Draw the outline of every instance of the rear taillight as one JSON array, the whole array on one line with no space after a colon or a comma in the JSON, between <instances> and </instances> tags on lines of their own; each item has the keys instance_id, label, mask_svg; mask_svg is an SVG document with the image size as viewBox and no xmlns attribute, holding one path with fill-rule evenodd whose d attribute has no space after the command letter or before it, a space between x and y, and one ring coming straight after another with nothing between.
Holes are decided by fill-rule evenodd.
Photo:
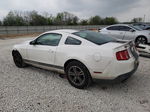
<instances>
[{"instance_id":1,"label":"rear taillight","mask_svg":"<svg viewBox=\"0 0 150 112\"><path fill-rule=\"evenodd\" d=\"M128 60L130 58L129 54L127 50L122 50L124 51L120 51L116 53L116 56L117 60Z\"/></svg>"}]
</instances>

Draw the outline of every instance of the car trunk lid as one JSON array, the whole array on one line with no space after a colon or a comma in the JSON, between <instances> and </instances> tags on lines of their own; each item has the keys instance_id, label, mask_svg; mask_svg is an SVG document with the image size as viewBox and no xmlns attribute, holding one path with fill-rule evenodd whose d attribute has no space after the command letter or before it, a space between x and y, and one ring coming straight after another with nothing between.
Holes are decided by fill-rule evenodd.
<instances>
[{"instance_id":1,"label":"car trunk lid","mask_svg":"<svg viewBox=\"0 0 150 112\"><path fill-rule=\"evenodd\" d=\"M117 53L119 52L124 53L127 55L128 52L129 56L130 57L135 57L133 58L137 59L139 55L137 50L133 41L126 41L118 40L116 41L107 43L103 45L101 45L101 47L109 49L112 49L113 50L116 57L117 57L116 54ZM127 52L125 51L126 49L127 51Z\"/></svg>"}]
</instances>

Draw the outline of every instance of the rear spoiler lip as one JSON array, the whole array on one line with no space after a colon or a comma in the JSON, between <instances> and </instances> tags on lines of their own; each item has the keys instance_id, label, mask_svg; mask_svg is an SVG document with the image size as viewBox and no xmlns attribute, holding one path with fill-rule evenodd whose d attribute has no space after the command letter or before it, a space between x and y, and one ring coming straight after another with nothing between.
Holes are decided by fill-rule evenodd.
<instances>
[{"instance_id":1,"label":"rear spoiler lip","mask_svg":"<svg viewBox=\"0 0 150 112\"><path fill-rule=\"evenodd\" d=\"M133 40L127 40L117 39L118 42L127 43L127 42L131 42Z\"/></svg>"},{"instance_id":2,"label":"rear spoiler lip","mask_svg":"<svg viewBox=\"0 0 150 112\"><path fill-rule=\"evenodd\" d=\"M130 41L124 40L117 40L117 42L124 43L123 45L122 43L122 45L115 48L116 49L123 47L127 48L130 44L130 46L135 44L134 43L131 39Z\"/></svg>"}]
</instances>

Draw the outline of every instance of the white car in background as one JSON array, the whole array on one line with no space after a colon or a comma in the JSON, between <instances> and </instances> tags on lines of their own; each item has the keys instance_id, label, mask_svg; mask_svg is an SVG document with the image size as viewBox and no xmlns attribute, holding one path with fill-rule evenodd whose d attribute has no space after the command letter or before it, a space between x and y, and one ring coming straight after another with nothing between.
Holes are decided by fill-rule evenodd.
<instances>
[{"instance_id":1,"label":"white car in background","mask_svg":"<svg viewBox=\"0 0 150 112\"><path fill-rule=\"evenodd\" d=\"M111 36L112 37L123 40L132 40L137 43L140 44L149 44L150 42L150 31L146 30L143 30L137 27L135 27L132 25L121 24L118 24L114 25L108 26L100 30L100 33Z\"/></svg>"},{"instance_id":2,"label":"white car in background","mask_svg":"<svg viewBox=\"0 0 150 112\"><path fill-rule=\"evenodd\" d=\"M132 41L125 43L126 42L117 41L114 39L101 34L97 32L90 31L68 30L54 30L56 31L51 31L43 33L34 40L25 42L21 44L15 45L13 48L12 55L15 63L17 67L24 67L28 65L33 65L42 68L47 69L61 73L67 75L68 80L71 85L77 88L85 88L91 83L93 78L100 79L107 79L112 80L114 79L122 81L130 77L136 70L138 66L138 54Z\"/></svg>"}]
</instances>

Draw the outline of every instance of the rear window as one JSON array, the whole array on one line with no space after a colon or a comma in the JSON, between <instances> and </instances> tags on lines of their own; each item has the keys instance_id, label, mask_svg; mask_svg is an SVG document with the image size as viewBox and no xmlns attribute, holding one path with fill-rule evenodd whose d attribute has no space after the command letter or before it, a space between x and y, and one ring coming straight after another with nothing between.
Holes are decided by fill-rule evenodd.
<instances>
[{"instance_id":1,"label":"rear window","mask_svg":"<svg viewBox=\"0 0 150 112\"><path fill-rule=\"evenodd\" d=\"M100 45L110 42L112 42L117 41L115 39L105 35L101 34L97 32L89 31L82 31L73 33L75 35L87 40L98 45Z\"/></svg>"},{"instance_id":2,"label":"rear window","mask_svg":"<svg viewBox=\"0 0 150 112\"><path fill-rule=\"evenodd\" d=\"M80 45L81 43L81 41L72 37L67 37L66 42L65 40L65 44L70 45Z\"/></svg>"}]
</instances>

